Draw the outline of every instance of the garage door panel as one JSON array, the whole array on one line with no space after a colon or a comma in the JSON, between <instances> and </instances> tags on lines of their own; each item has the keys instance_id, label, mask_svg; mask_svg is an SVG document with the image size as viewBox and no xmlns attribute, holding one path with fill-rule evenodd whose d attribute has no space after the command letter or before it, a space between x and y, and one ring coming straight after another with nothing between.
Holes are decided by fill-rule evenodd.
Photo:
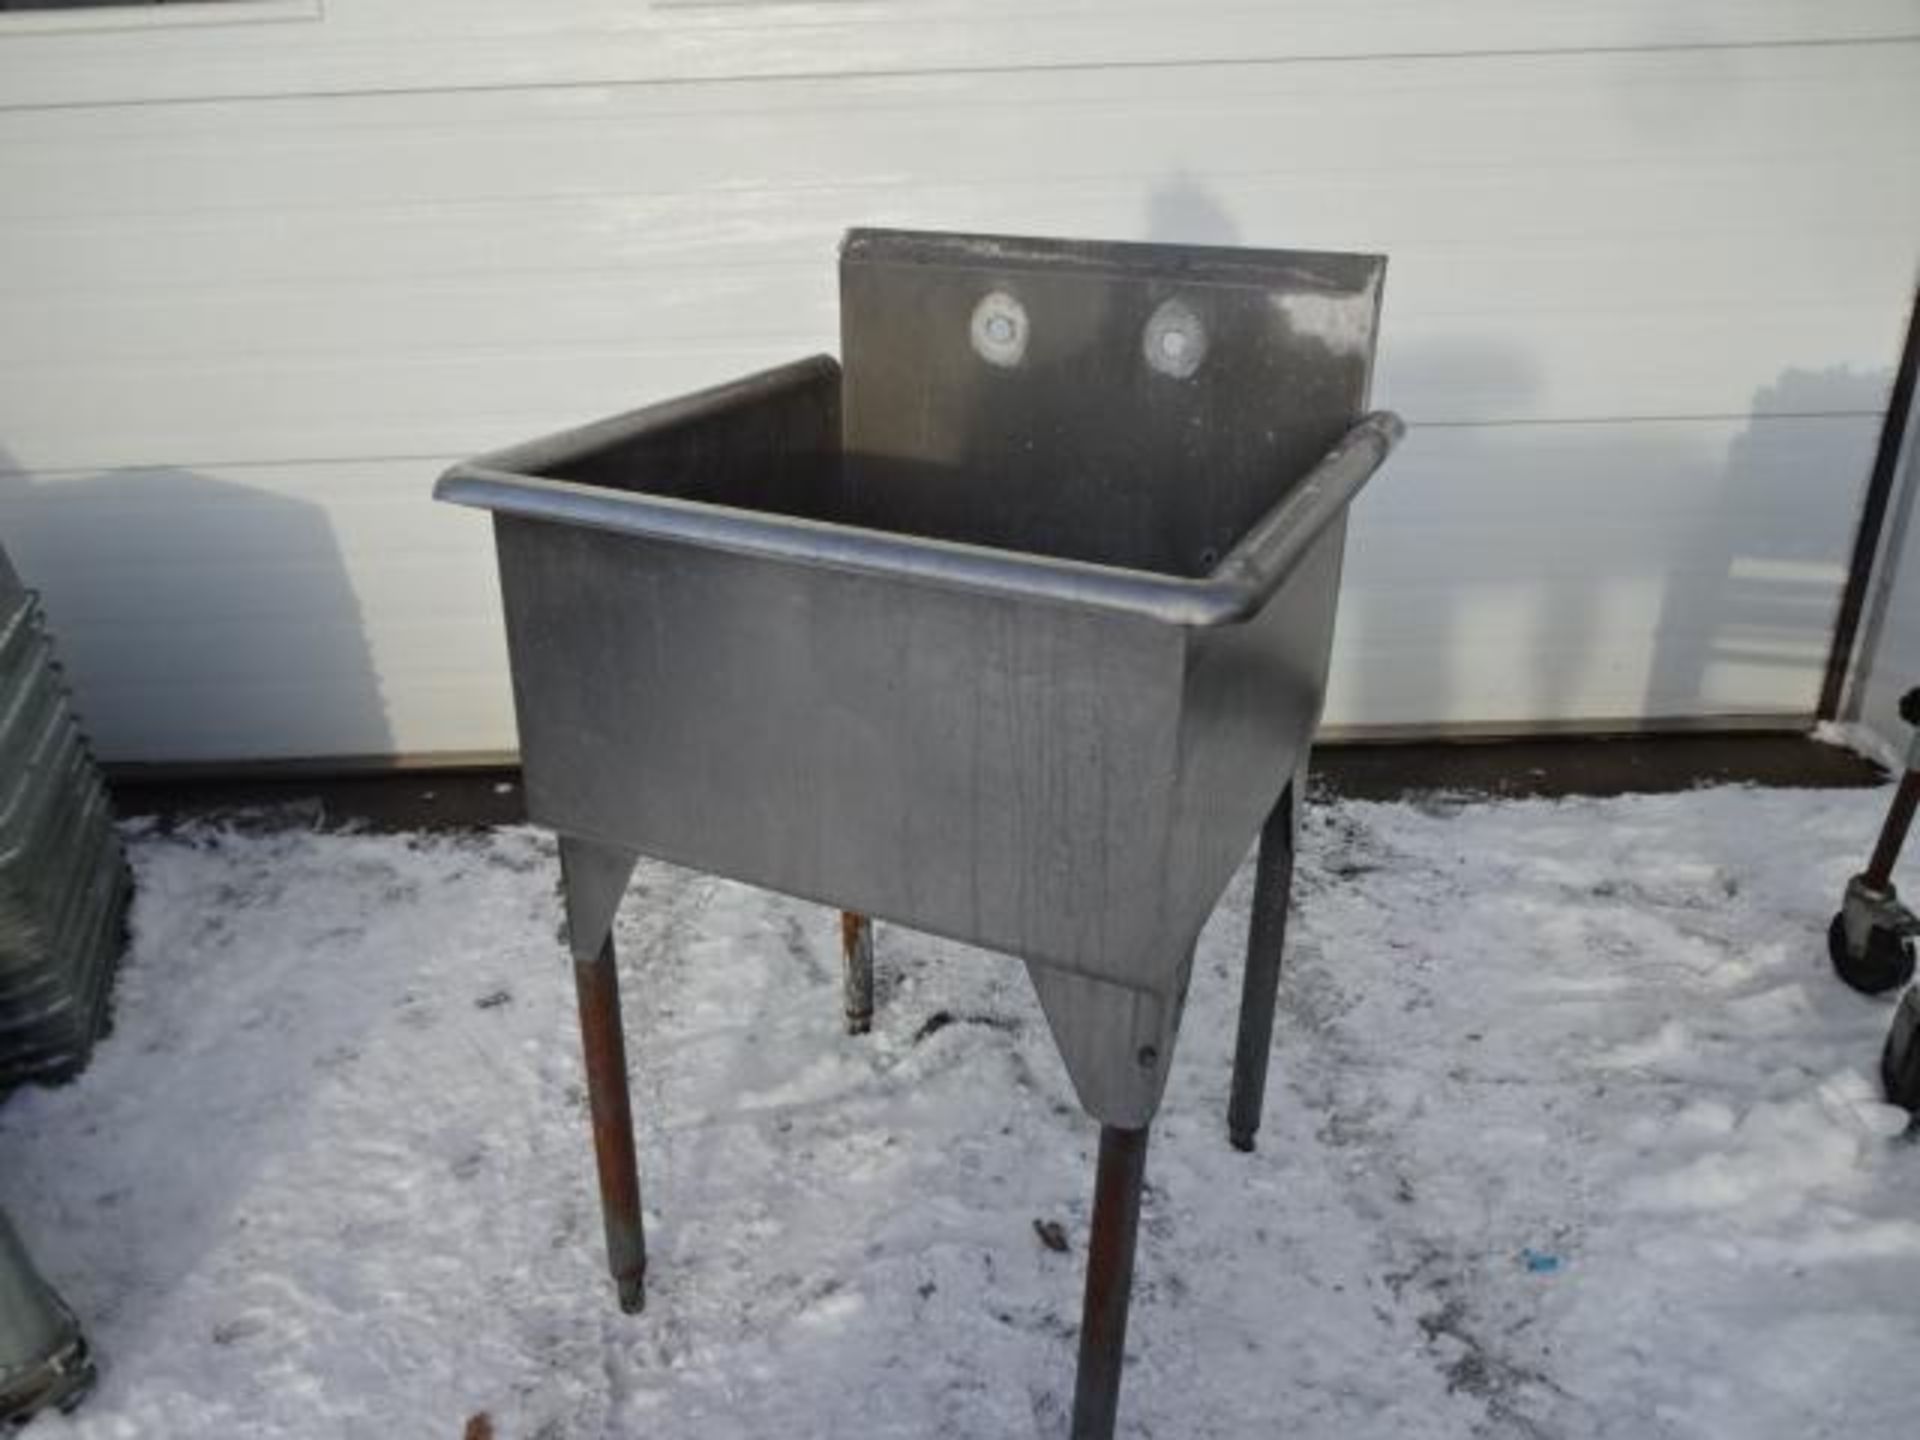
<instances>
[{"instance_id":1,"label":"garage door panel","mask_svg":"<svg viewBox=\"0 0 1920 1440\"><path fill-rule=\"evenodd\" d=\"M1847 410L1876 410L1899 343L1895 294L1909 282L1920 219L1920 46L1862 48L1408 61L1237 70L809 82L804 85L452 94L0 115L0 214L8 215L0 292L0 440L26 465L55 469L172 458L219 462L436 453L487 444L833 342L831 247L851 221L1388 250L1392 255L1380 395L1419 422L1737 414L1763 407L1782 372L1838 370L1858 378Z\"/></svg>"},{"instance_id":2,"label":"garage door panel","mask_svg":"<svg viewBox=\"0 0 1920 1440\"><path fill-rule=\"evenodd\" d=\"M453 26L440 0L400 6L329 0L325 27L263 26L246 42L162 31L27 53L0 32L0 522L25 574L45 589L101 748L116 760L486 750L513 742L487 524L431 503L427 487L447 459L835 345L832 253L844 226L863 223L1381 250L1392 255L1377 393L1417 427L1356 514L1328 719L1358 727L1808 713L1911 289L1920 216L1920 43L1758 46L1768 25L1885 26L1913 7L1500 5L1448 7L1212 4L1147 11L1051 3L966 40L936 34L957 9L865 6L874 41L829 77L692 84L703 64L804 66L849 13L834 5L755 6L756 18L679 15L672 84L598 83L632 74L661 7L476 4L431 73L417 48ZM1369 27L1512 50L1633 28L1623 51L1183 65L1184 44L1313 47ZM896 42L939 73L858 74ZM459 80L485 39L515 87ZM1024 37L1020 60L940 69L963 42L985 57ZM63 88L70 99L115 88L114 104L22 109ZM193 103L134 104L154 86L198 84ZM278 88L272 100L217 100L224 85ZM1101 67L1124 44L1150 63Z\"/></svg>"}]
</instances>

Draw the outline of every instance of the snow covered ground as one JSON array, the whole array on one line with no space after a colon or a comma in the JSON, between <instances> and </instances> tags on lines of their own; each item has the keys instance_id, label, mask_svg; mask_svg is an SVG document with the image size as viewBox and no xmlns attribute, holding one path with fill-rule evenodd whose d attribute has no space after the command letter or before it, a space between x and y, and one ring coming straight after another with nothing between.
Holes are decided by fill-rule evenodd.
<instances>
[{"instance_id":1,"label":"snow covered ground","mask_svg":"<svg viewBox=\"0 0 1920 1440\"><path fill-rule=\"evenodd\" d=\"M618 923L653 1268L648 1312L616 1313L602 1256L551 842L528 829L467 837L329 835L286 823L134 835L140 894L114 1034L81 1082L0 1106L0 1199L91 1330L105 1375L85 1410L31 1437L448 1437L485 1411L498 1437L1056 1437L1064 1434L1096 1132L1077 1109L1022 971L1010 961L882 927L880 1019L868 1039L840 1033L834 919L818 908L645 863ZM1846 877L1863 859L1887 794L1725 791L1607 801L1323 805L1308 822L1262 1150L1247 1158L1225 1145L1223 1115L1250 871L1242 872L1205 938L1175 1073L1152 1147L1122 1432L1155 1437L1881 1437L1912 1434L1920 1404L1920 1154L1870 1079L1890 1014L1829 976L1822 933ZM1071 1254L1042 1246L1034 1221L1064 1224Z\"/></svg>"}]
</instances>

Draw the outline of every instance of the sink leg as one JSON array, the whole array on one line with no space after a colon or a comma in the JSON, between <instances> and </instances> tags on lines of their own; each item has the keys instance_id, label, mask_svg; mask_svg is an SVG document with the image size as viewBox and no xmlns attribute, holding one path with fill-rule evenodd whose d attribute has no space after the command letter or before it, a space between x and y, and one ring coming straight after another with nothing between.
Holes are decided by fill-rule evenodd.
<instances>
[{"instance_id":1,"label":"sink leg","mask_svg":"<svg viewBox=\"0 0 1920 1440\"><path fill-rule=\"evenodd\" d=\"M871 918L858 912L842 911L840 916L843 960L844 1007L847 1031L852 1035L866 1034L871 1028L874 1005L874 957L873 924Z\"/></svg>"},{"instance_id":2,"label":"sink leg","mask_svg":"<svg viewBox=\"0 0 1920 1440\"><path fill-rule=\"evenodd\" d=\"M1101 1132L1070 1440L1111 1440L1115 1429L1132 1283L1138 1224L1149 1130L1103 1126Z\"/></svg>"},{"instance_id":3,"label":"sink leg","mask_svg":"<svg viewBox=\"0 0 1920 1440\"><path fill-rule=\"evenodd\" d=\"M644 1307L646 1256L613 939L609 933L592 960L575 960L575 974L592 1125L609 1264L622 1310L634 1314Z\"/></svg>"},{"instance_id":4,"label":"sink leg","mask_svg":"<svg viewBox=\"0 0 1920 1440\"><path fill-rule=\"evenodd\" d=\"M1266 819L1260 838L1228 1115L1229 1142L1239 1151L1252 1152L1262 1116L1276 1002L1284 946L1294 858L1294 786L1289 786Z\"/></svg>"}]
</instances>

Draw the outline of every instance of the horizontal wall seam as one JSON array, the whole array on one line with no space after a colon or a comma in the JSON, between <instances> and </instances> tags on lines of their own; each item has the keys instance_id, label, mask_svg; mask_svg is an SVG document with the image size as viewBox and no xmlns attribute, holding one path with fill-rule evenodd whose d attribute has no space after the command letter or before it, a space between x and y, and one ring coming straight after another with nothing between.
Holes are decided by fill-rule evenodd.
<instances>
[{"instance_id":1,"label":"horizontal wall seam","mask_svg":"<svg viewBox=\"0 0 1920 1440\"><path fill-rule=\"evenodd\" d=\"M1857 49L1920 44L1920 32L1858 37L1662 43L1634 45L1494 48L1433 51L1340 52L1256 57L1223 56L1160 60L1059 61L1020 65L966 65L806 71L734 72L700 75L474 83L320 88L279 92L231 91L223 94L9 103L0 101L0 114L388 98L416 98L478 94L519 94L592 90L753 85L794 85L1008 76L1180 70L1260 69L1286 66L1382 63L1439 63L1457 61L1815 49ZM0 47L18 37L0 36Z\"/></svg>"},{"instance_id":2,"label":"horizontal wall seam","mask_svg":"<svg viewBox=\"0 0 1920 1440\"><path fill-rule=\"evenodd\" d=\"M111 461L43 467L13 465L0 467L0 479L86 478L104 473L166 469L207 471L272 469L329 466L393 464L447 465L464 457L464 452L440 452L419 454L327 455L268 458L251 457L198 460L164 458L136 461ZM1442 420L1406 418L1410 429L1457 430L1677 424L1758 423L1813 421L1879 422L1886 414L1883 409L1789 412L1524 418L1496 418L1481 420Z\"/></svg>"}]
</instances>

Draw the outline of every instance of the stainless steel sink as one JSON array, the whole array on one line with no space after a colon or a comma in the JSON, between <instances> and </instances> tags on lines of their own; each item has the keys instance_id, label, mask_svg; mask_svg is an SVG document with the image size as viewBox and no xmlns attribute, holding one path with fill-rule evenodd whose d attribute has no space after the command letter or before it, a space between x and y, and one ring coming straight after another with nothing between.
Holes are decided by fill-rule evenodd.
<instances>
[{"instance_id":1,"label":"stainless steel sink","mask_svg":"<svg viewBox=\"0 0 1920 1440\"><path fill-rule=\"evenodd\" d=\"M846 909L850 955L868 915L1009 953L1027 964L1078 1096L1104 1131L1074 1434L1111 1433L1145 1136L1168 1077L1197 935L1255 835L1266 826L1231 1129L1244 1149L1257 1128L1286 903L1294 802L1324 692L1349 503L1400 437L1396 418L1365 413L1385 260L1373 257L855 230L841 250L842 361L817 357L454 466L437 496L493 511L529 813L559 833L613 1263L627 1305L639 1307L644 1266L611 941L612 916L636 855L650 855Z\"/></svg>"}]
</instances>

